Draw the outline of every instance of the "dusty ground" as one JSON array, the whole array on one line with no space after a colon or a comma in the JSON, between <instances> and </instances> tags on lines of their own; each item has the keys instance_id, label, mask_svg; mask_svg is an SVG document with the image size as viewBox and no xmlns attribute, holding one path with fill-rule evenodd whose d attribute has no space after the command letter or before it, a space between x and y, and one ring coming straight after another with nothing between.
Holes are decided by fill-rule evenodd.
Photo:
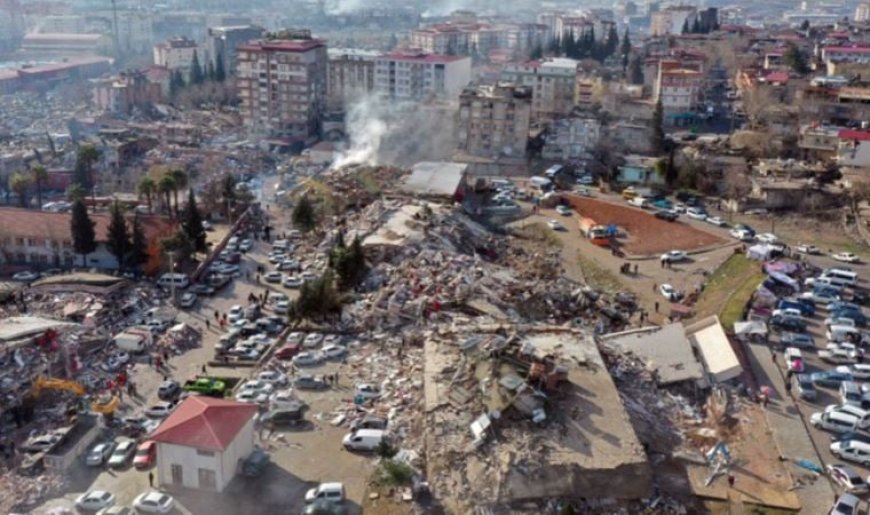
<instances>
[{"instance_id":1,"label":"dusty ground","mask_svg":"<svg viewBox=\"0 0 870 515\"><path fill-rule=\"evenodd\" d=\"M674 249L690 251L724 243L728 241L710 233L696 229L687 224L683 218L675 222L669 222L655 218L651 212L627 205L621 205L608 201L575 196L567 196L570 203L582 216L590 217L603 225L614 224L627 233L627 237L619 239L621 247L629 254L646 256L658 254ZM576 230L576 225L568 229Z\"/></svg>"}]
</instances>

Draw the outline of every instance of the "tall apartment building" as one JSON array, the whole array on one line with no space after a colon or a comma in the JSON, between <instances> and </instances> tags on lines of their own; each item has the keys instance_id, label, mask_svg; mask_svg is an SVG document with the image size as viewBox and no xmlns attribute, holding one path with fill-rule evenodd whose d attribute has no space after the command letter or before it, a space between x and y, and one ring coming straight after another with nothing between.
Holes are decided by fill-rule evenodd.
<instances>
[{"instance_id":1,"label":"tall apartment building","mask_svg":"<svg viewBox=\"0 0 870 515\"><path fill-rule=\"evenodd\" d=\"M651 34L654 36L662 36L672 34L681 34L683 28L687 23L690 28L698 16L697 8L692 6L673 6L660 11L656 12L651 15Z\"/></svg>"},{"instance_id":2,"label":"tall apartment building","mask_svg":"<svg viewBox=\"0 0 870 515\"><path fill-rule=\"evenodd\" d=\"M404 100L421 100L432 97L455 98L471 81L471 59L467 57L429 54L417 52L395 52L375 58L375 91L384 96Z\"/></svg>"},{"instance_id":3,"label":"tall apartment building","mask_svg":"<svg viewBox=\"0 0 870 515\"><path fill-rule=\"evenodd\" d=\"M206 43L207 51L215 66L218 60L222 60L224 70L226 74L232 74L236 71L237 59L237 48L241 45L253 40L262 38L265 32L262 27L251 25L243 25L239 26L222 26L209 28Z\"/></svg>"},{"instance_id":4,"label":"tall apartment building","mask_svg":"<svg viewBox=\"0 0 870 515\"><path fill-rule=\"evenodd\" d=\"M180 70L185 75L185 79L188 79L193 59L194 53L197 53L197 58L202 66L206 63L205 57L199 46L193 41L183 37L170 39L153 47L153 56L155 65L164 67L172 71Z\"/></svg>"},{"instance_id":5,"label":"tall apartment building","mask_svg":"<svg viewBox=\"0 0 870 515\"><path fill-rule=\"evenodd\" d=\"M530 61L525 63L507 65L502 72L502 79L523 86L529 87L532 91L532 117L537 118L551 118L570 113L575 104L576 84L578 61L566 58L549 58L547 59Z\"/></svg>"},{"instance_id":6,"label":"tall apartment building","mask_svg":"<svg viewBox=\"0 0 870 515\"><path fill-rule=\"evenodd\" d=\"M861 2L856 8L854 17L855 21L860 23L870 21L870 2Z\"/></svg>"},{"instance_id":7,"label":"tall apartment building","mask_svg":"<svg viewBox=\"0 0 870 515\"><path fill-rule=\"evenodd\" d=\"M94 105L103 110L114 114L125 115L130 114L134 107L141 107L151 103L161 102L161 87L159 83L150 82L146 74L140 71L122 72L117 76L93 80L92 98Z\"/></svg>"},{"instance_id":8,"label":"tall apartment building","mask_svg":"<svg viewBox=\"0 0 870 515\"><path fill-rule=\"evenodd\" d=\"M423 52L440 55L488 55L490 51L498 49L508 49L527 52L539 45L546 46L552 36L551 27L544 23L504 24L495 25L483 23L442 23L428 26L412 31L410 46Z\"/></svg>"},{"instance_id":9,"label":"tall apartment building","mask_svg":"<svg viewBox=\"0 0 870 515\"><path fill-rule=\"evenodd\" d=\"M326 110L328 57L325 41L311 38L307 31L296 35L294 39L252 41L238 47L236 81L241 102L240 111L245 124L255 133L261 135L267 134L297 142L309 140L319 135L321 123Z\"/></svg>"},{"instance_id":10,"label":"tall apartment building","mask_svg":"<svg viewBox=\"0 0 870 515\"><path fill-rule=\"evenodd\" d=\"M459 127L459 149L469 155L483 157L496 157L503 156L524 157L528 141L532 95L530 89L510 84L500 83L496 85L485 85L466 88L460 96Z\"/></svg>"},{"instance_id":11,"label":"tall apartment building","mask_svg":"<svg viewBox=\"0 0 870 515\"><path fill-rule=\"evenodd\" d=\"M345 106L346 102L352 101L374 91L375 77L375 60L381 56L381 52L352 49L335 49L329 48L328 53L329 59L327 81L327 104L330 110L338 110Z\"/></svg>"},{"instance_id":12,"label":"tall apartment building","mask_svg":"<svg viewBox=\"0 0 870 515\"><path fill-rule=\"evenodd\" d=\"M698 108L704 81L704 75L695 70L680 68L668 68L660 65L655 90L655 99L661 101L665 122L669 124L680 125L682 120L691 121Z\"/></svg>"}]
</instances>

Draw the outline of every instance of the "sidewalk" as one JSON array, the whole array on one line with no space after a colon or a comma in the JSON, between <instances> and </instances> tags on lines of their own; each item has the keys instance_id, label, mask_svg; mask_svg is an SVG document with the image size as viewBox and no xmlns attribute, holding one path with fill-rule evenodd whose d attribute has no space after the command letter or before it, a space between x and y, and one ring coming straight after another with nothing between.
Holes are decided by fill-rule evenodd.
<instances>
[{"instance_id":1,"label":"sidewalk","mask_svg":"<svg viewBox=\"0 0 870 515\"><path fill-rule=\"evenodd\" d=\"M754 375L759 385L772 387L777 394L768 405L766 412L768 427L772 434L780 455L795 459L808 459L824 466L824 462L817 452L812 440L793 400L786 394L784 386L785 377L779 367L772 361L770 349L766 344L749 343L745 344ZM802 508L801 512L811 514L826 513L830 510L832 501L836 496L836 492L826 477L820 477L810 484L805 484L795 490L801 502ZM793 478L801 469L795 465L788 465L789 471ZM778 353L777 360L783 357Z\"/></svg>"}]
</instances>

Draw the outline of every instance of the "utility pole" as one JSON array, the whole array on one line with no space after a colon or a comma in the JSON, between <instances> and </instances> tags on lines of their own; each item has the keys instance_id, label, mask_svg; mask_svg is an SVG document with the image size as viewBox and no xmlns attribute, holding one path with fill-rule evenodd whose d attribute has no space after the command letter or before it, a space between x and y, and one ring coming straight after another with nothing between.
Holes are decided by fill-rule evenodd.
<instances>
[{"instance_id":1,"label":"utility pole","mask_svg":"<svg viewBox=\"0 0 870 515\"><path fill-rule=\"evenodd\" d=\"M171 250L166 252L169 258L170 274L175 274L174 265L174 257L175 251ZM170 281L171 289L171 298L170 302L173 307L175 306L176 300L175 282L174 279Z\"/></svg>"}]
</instances>

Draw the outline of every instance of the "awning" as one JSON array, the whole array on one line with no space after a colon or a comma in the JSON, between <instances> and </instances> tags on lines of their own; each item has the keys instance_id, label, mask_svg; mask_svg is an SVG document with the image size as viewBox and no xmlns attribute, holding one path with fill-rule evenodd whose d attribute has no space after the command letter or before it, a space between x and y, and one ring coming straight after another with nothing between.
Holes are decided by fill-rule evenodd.
<instances>
[{"instance_id":1,"label":"awning","mask_svg":"<svg viewBox=\"0 0 870 515\"><path fill-rule=\"evenodd\" d=\"M740 321L733 324L735 334L739 336L746 335L766 335L768 332L766 324L760 321Z\"/></svg>"}]
</instances>

